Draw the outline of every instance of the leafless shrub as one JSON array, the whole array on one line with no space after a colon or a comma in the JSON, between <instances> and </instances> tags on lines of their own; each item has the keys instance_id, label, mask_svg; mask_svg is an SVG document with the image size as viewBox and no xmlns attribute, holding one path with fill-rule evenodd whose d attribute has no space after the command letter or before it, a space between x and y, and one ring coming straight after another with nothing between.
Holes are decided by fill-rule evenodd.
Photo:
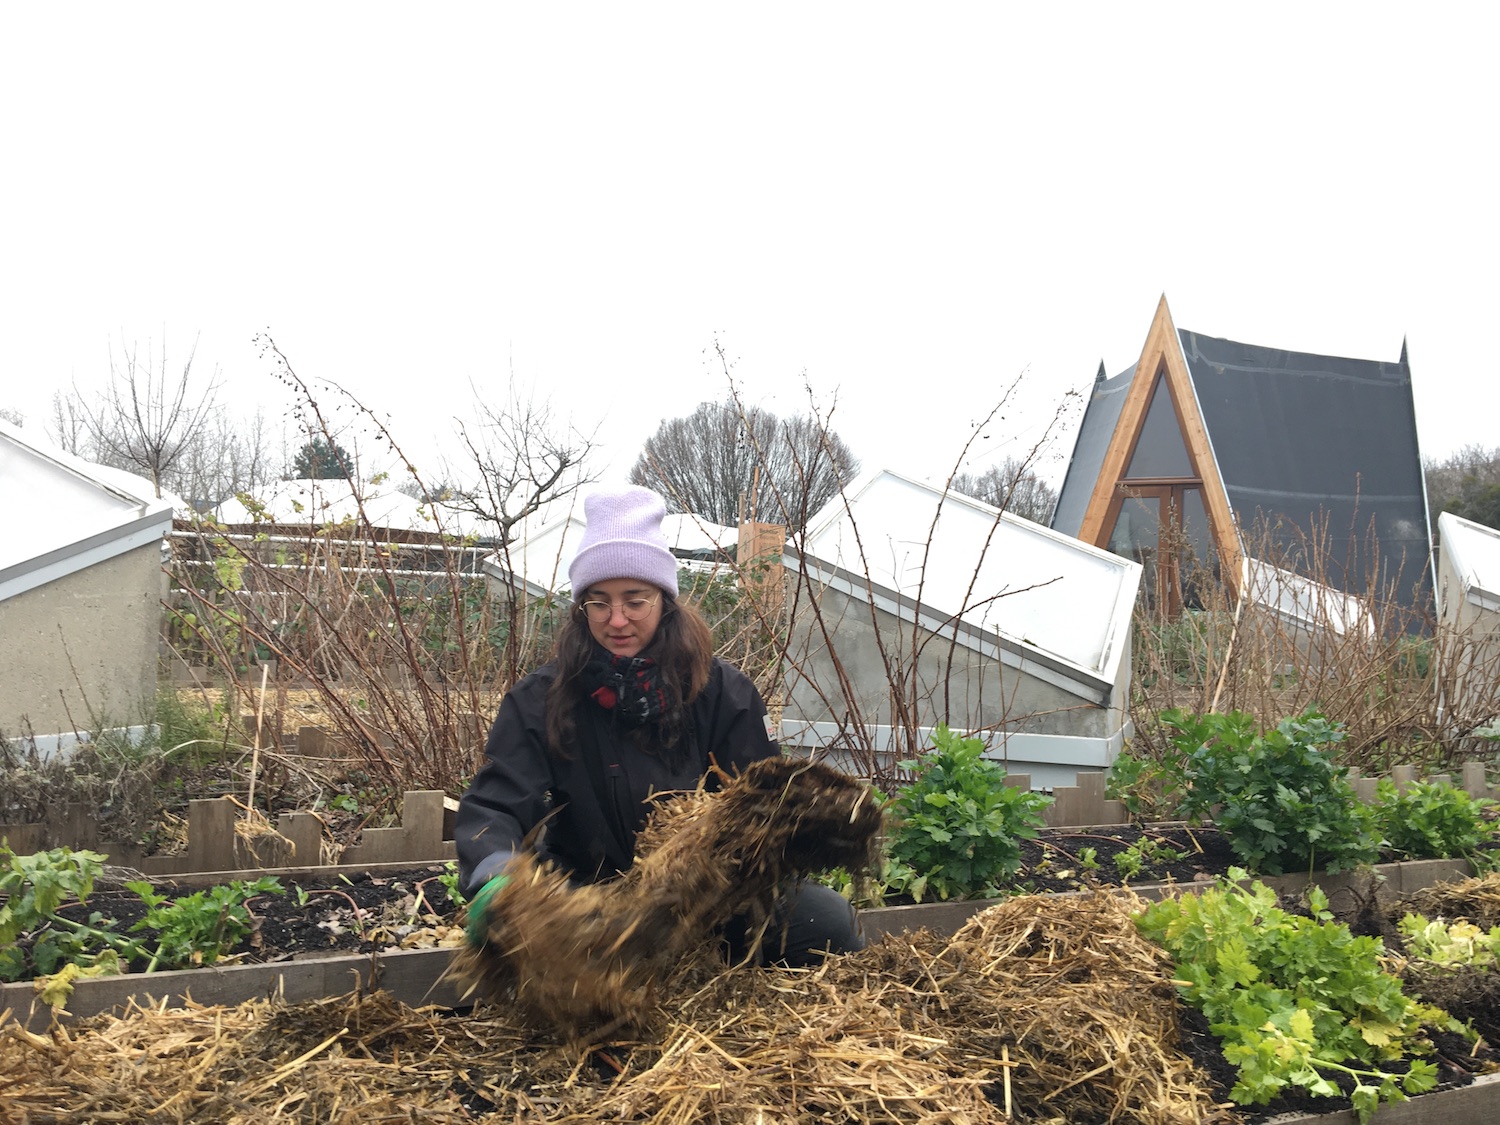
<instances>
[{"instance_id":1,"label":"leafless shrub","mask_svg":"<svg viewBox=\"0 0 1500 1125\"><path fill-rule=\"evenodd\" d=\"M1192 608L1169 620L1145 604L1138 610L1134 641L1136 754L1151 755L1166 749L1157 718L1164 709L1180 708L1197 713L1237 710L1249 713L1266 727L1312 708L1344 726L1348 736L1340 751L1344 763L1374 773L1405 762L1444 770L1493 749L1471 733L1500 713L1500 655L1484 649L1467 631L1435 622L1429 595L1414 599L1408 590L1431 588L1411 575L1391 575L1384 587L1348 592L1341 582L1345 571L1326 562L1348 554L1325 525L1289 541L1260 528L1246 538L1244 574L1233 587L1210 565L1199 564L1187 579ZM1460 692L1457 679L1476 672L1476 659L1485 665L1477 670L1494 687L1489 693ZM1379 557L1372 535L1366 535L1365 557Z\"/></svg>"},{"instance_id":2,"label":"leafless shrub","mask_svg":"<svg viewBox=\"0 0 1500 1125\"><path fill-rule=\"evenodd\" d=\"M381 476L352 486L356 518L330 524L309 511L306 522L288 528L262 516L256 526L238 534L205 520L178 539L173 568L177 593L176 624L183 642L199 645L231 680L244 681L253 663L276 660L278 684L294 680L315 694L345 751L392 797L406 789L433 788L457 792L472 773L489 719L506 687L541 659L537 649L549 643L550 602L492 599L478 561L497 540L456 534L454 511L435 501L427 506L432 532L400 535L376 525L366 510L373 491L391 484ZM271 339L261 341L280 378L297 397L296 412L309 438L334 442L342 431L321 404L326 396L360 422L409 472L422 494L433 496L385 423L336 385L311 384L298 375ZM513 479L531 476L540 502L576 486L567 471L577 460L570 455L556 476L536 465L511 465ZM493 489L498 462L486 461L478 466ZM519 459L538 447L524 442L510 450Z\"/></svg>"},{"instance_id":3,"label":"leafless shrub","mask_svg":"<svg viewBox=\"0 0 1500 1125\"><path fill-rule=\"evenodd\" d=\"M733 632L721 639L720 654L738 662L764 690L773 713L780 713L794 692L831 718L816 738L853 770L883 785L900 777L898 762L919 755L933 726L952 720L968 727L958 710L970 716L981 710L975 698L958 698L952 683L973 677L972 656L960 645L960 618L1003 594L978 588L980 571L1003 519L998 510L973 562L974 571L958 605L927 605L923 582L899 595L913 611L910 619L886 612L886 593L871 575L879 569L866 552L878 548L860 541L851 597L830 598L824 580L806 565L782 570L782 548L794 559L807 557L808 522L816 513L821 469L840 458L833 422L837 405L819 406L809 386L804 439L792 447L785 471L755 473L757 465L768 469L773 455L756 431L753 411L731 390L755 488L739 497L741 547L730 571L742 594ZM1020 459L1010 489L1023 485L1057 425L1074 404L1069 398L1059 405L1040 440ZM924 573L943 508L961 501L951 496L949 483L927 527L913 530ZM956 452L954 472L1020 386L1017 379ZM749 535L758 530L776 535L774 549L746 549ZM843 481L829 502L849 504ZM1004 698L983 709L1004 715L1008 708ZM679 508L689 504L688 496L674 495ZM731 372L720 351L726 379ZM1010 690L1001 677L1000 694Z\"/></svg>"}]
</instances>

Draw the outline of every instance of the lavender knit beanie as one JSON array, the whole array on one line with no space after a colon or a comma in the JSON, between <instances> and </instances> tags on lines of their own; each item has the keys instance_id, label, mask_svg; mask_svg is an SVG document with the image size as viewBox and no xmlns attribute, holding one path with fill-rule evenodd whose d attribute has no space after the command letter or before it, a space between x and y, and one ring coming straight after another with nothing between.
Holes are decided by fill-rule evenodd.
<instances>
[{"instance_id":1,"label":"lavender knit beanie","mask_svg":"<svg viewBox=\"0 0 1500 1125\"><path fill-rule=\"evenodd\" d=\"M617 578L629 578L647 581L676 597L679 591L677 577L678 563L669 548L661 526L667 508L661 496L647 488L633 485L595 491L584 499L585 528L580 546L569 567L569 579L576 597L596 583Z\"/></svg>"}]
</instances>

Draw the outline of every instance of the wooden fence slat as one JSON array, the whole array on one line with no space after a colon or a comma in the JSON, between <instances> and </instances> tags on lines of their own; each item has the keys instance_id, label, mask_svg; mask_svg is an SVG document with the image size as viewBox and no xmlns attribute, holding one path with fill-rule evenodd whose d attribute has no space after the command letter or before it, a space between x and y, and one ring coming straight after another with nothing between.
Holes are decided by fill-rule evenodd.
<instances>
[{"instance_id":1,"label":"wooden fence slat","mask_svg":"<svg viewBox=\"0 0 1500 1125\"><path fill-rule=\"evenodd\" d=\"M1391 780L1395 783L1398 793L1405 793L1415 780L1415 768L1410 765L1399 765L1392 768L1391 773Z\"/></svg>"},{"instance_id":2,"label":"wooden fence slat","mask_svg":"<svg viewBox=\"0 0 1500 1125\"><path fill-rule=\"evenodd\" d=\"M1053 786L1054 803L1044 812L1044 822L1052 826L1067 826L1078 825L1085 822L1082 818L1083 805L1082 792L1077 786Z\"/></svg>"},{"instance_id":3,"label":"wooden fence slat","mask_svg":"<svg viewBox=\"0 0 1500 1125\"><path fill-rule=\"evenodd\" d=\"M29 823L27 824L0 824L0 839L15 855L27 855L47 850L47 838L46 825L42 823Z\"/></svg>"},{"instance_id":4,"label":"wooden fence slat","mask_svg":"<svg viewBox=\"0 0 1500 1125\"><path fill-rule=\"evenodd\" d=\"M325 732L320 727L312 725L304 725L299 727L297 734L297 752L300 756L310 758L322 758L328 756L328 740Z\"/></svg>"},{"instance_id":5,"label":"wooden fence slat","mask_svg":"<svg viewBox=\"0 0 1500 1125\"><path fill-rule=\"evenodd\" d=\"M446 794L440 790L409 791L404 794L402 822L406 835L406 847L412 859L437 857L441 851L444 835L444 799Z\"/></svg>"},{"instance_id":6,"label":"wooden fence slat","mask_svg":"<svg viewBox=\"0 0 1500 1125\"><path fill-rule=\"evenodd\" d=\"M1468 761L1463 764L1462 771L1462 788L1473 798L1486 798L1491 796L1490 788L1487 782L1484 763L1476 761Z\"/></svg>"},{"instance_id":7,"label":"wooden fence slat","mask_svg":"<svg viewBox=\"0 0 1500 1125\"><path fill-rule=\"evenodd\" d=\"M305 812L282 813L278 819L278 832L290 841L293 849L292 858L297 867L321 864L322 821L316 814Z\"/></svg>"},{"instance_id":8,"label":"wooden fence slat","mask_svg":"<svg viewBox=\"0 0 1500 1125\"><path fill-rule=\"evenodd\" d=\"M43 823L0 825L0 834L16 854L28 854L60 846L102 850L154 877L246 869L261 860L261 866L322 866L323 823L315 813L293 812L279 815L277 835L258 838L257 844L236 840L236 803L228 799L190 801L188 847L185 855L146 857L127 847L97 840L97 815L81 806L72 804L52 809ZM457 802L440 790L405 792L400 827L365 829L360 844L345 849L334 865L422 864L452 860L456 854L453 836ZM1083 827L1122 824L1130 819L1123 802L1104 798L1106 776L1101 770L1076 773L1076 785L1053 787L1054 802L1042 813L1047 827ZM1462 763L1461 785L1473 797L1494 798L1495 790L1488 784L1484 764L1472 761ZM338 741L321 728L306 725L298 731L298 749L305 754L325 753L338 747ZM1380 778L1362 776L1356 768L1347 773L1360 801L1374 802ZM1413 766L1403 765L1392 768L1390 778L1403 792L1417 777ZM1031 791L1031 775L1013 772L1002 779L1005 785ZM1452 783L1450 774L1440 773L1429 776L1428 781ZM282 849L286 854L260 854L270 844Z\"/></svg>"},{"instance_id":9,"label":"wooden fence slat","mask_svg":"<svg viewBox=\"0 0 1500 1125\"><path fill-rule=\"evenodd\" d=\"M189 802L188 855L193 870L204 871L232 870L236 868L234 842L235 805L226 798L193 800Z\"/></svg>"}]
</instances>

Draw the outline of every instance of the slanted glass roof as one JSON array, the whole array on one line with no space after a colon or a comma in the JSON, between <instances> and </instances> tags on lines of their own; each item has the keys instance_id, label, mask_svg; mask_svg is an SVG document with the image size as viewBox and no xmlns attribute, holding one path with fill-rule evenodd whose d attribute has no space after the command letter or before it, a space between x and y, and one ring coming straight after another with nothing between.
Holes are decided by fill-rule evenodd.
<instances>
[{"instance_id":1,"label":"slanted glass roof","mask_svg":"<svg viewBox=\"0 0 1500 1125\"><path fill-rule=\"evenodd\" d=\"M804 565L821 564L864 577L943 618L957 617L966 624L1051 655L1103 679L1112 680L1125 647L1141 570L1138 564L975 500L881 469L862 477L812 519L802 549Z\"/></svg>"}]
</instances>

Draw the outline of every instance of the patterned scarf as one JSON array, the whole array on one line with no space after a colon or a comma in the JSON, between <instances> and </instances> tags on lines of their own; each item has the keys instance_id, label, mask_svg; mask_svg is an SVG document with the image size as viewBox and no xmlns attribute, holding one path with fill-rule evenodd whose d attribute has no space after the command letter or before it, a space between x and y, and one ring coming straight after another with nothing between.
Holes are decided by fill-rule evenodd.
<instances>
[{"instance_id":1,"label":"patterned scarf","mask_svg":"<svg viewBox=\"0 0 1500 1125\"><path fill-rule=\"evenodd\" d=\"M667 699L660 677L660 668L654 659L640 657L617 657L600 649L583 670L581 678L590 697L602 708L614 711L626 726L637 727L660 717L666 711Z\"/></svg>"}]
</instances>

